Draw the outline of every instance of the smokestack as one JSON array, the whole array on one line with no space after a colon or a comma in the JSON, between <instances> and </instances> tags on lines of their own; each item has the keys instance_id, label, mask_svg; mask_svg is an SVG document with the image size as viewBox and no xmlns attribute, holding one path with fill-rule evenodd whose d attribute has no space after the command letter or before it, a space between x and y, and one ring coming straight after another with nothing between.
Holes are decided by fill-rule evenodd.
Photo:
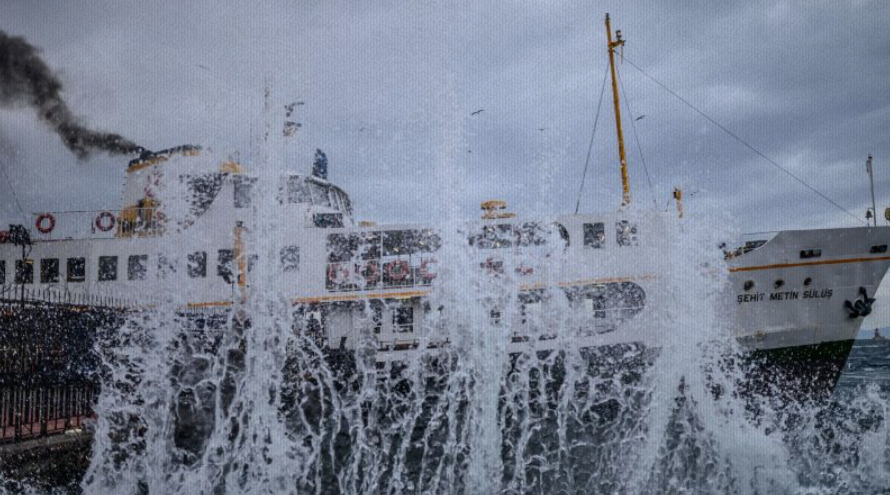
<instances>
[{"instance_id":1,"label":"smokestack","mask_svg":"<svg viewBox=\"0 0 890 495\"><path fill-rule=\"evenodd\" d=\"M94 149L116 154L138 154L144 151L142 147L116 134L91 130L83 126L71 112L61 96L62 84L38 55L36 49L21 37L11 37L0 30L0 107L30 106L37 112L40 118L58 134L68 149L79 158L86 157Z\"/></svg>"},{"instance_id":2,"label":"smokestack","mask_svg":"<svg viewBox=\"0 0 890 495\"><path fill-rule=\"evenodd\" d=\"M320 149L316 149L314 161L312 169L312 175L322 179L327 180L328 176L328 164L326 156Z\"/></svg>"}]
</instances>

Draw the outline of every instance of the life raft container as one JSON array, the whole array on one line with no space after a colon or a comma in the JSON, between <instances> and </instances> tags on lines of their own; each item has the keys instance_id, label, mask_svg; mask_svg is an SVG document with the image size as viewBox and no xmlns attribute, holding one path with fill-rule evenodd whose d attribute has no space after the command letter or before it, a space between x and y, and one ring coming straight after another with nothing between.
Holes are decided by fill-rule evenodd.
<instances>
[{"instance_id":1,"label":"life raft container","mask_svg":"<svg viewBox=\"0 0 890 495\"><path fill-rule=\"evenodd\" d=\"M41 213L37 218L35 224L36 229L41 233L46 234L50 233L54 228L56 224L56 220L54 216L50 213ZM44 223L48 221L48 224Z\"/></svg>"}]
</instances>

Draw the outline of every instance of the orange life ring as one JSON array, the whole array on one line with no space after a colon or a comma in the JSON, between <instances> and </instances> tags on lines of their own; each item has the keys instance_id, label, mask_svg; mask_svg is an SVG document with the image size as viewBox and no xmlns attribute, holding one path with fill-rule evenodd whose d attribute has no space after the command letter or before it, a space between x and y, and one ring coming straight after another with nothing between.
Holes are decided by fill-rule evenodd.
<instances>
[{"instance_id":1,"label":"orange life ring","mask_svg":"<svg viewBox=\"0 0 890 495\"><path fill-rule=\"evenodd\" d=\"M55 228L56 222L55 218L52 214L48 213L41 213L37 218L35 224L36 229L41 233L46 234L50 232ZM49 225L44 225L45 220L49 221Z\"/></svg>"},{"instance_id":2,"label":"orange life ring","mask_svg":"<svg viewBox=\"0 0 890 495\"><path fill-rule=\"evenodd\" d=\"M102 211L96 218L95 223L95 227L102 232L106 232L111 230L115 225L116 221L115 217L111 212L107 211ZM106 223L106 219L109 221Z\"/></svg>"},{"instance_id":3,"label":"orange life ring","mask_svg":"<svg viewBox=\"0 0 890 495\"><path fill-rule=\"evenodd\" d=\"M375 261L368 261L361 269L361 274L365 279L367 285L375 285L379 280L379 264Z\"/></svg>"},{"instance_id":4,"label":"orange life ring","mask_svg":"<svg viewBox=\"0 0 890 495\"><path fill-rule=\"evenodd\" d=\"M419 272L420 276L424 283L428 283L436 278L437 274L429 272L428 265L431 263L436 264L437 260L433 258L427 258L422 261Z\"/></svg>"},{"instance_id":5,"label":"orange life ring","mask_svg":"<svg viewBox=\"0 0 890 495\"><path fill-rule=\"evenodd\" d=\"M388 279L395 282L400 282L405 280L408 276L410 272L410 267L407 261L403 260L397 260L386 263L385 268L385 273Z\"/></svg>"},{"instance_id":6,"label":"orange life ring","mask_svg":"<svg viewBox=\"0 0 890 495\"><path fill-rule=\"evenodd\" d=\"M341 264L336 263L332 263L328 265L326 274L328 283L335 286L343 285L349 277L349 270Z\"/></svg>"}]
</instances>

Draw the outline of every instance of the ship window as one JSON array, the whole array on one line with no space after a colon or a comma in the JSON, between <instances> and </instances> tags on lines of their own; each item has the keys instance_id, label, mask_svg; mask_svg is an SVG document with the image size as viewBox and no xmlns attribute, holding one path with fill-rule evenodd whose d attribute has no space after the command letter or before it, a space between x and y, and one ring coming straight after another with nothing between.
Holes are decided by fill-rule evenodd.
<instances>
[{"instance_id":1,"label":"ship window","mask_svg":"<svg viewBox=\"0 0 890 495\"><path fill-rule=\"evenodd\" d=\"M503 224L499 225L488 225L483 227L481 233L470 238L470 245L475 246L480 249L486 249L507 248L513 246L513 232L512 225L508 224Z\"/></svg>"},{"instance_id":2,"label":"ship window","mask_svg":"<svg viewBox=\"0 0 890 495\"><path fill-rule=\"evenodd\" d=\"M492 308L489 313L489 318L491 325L496 326L500 326L501 320L502 315L500 310L496 308Z\"/></svg>"},{"instance_id":3,"label":"ship window","mask_svg":"<svg viewBox=\"0 0 890 495\"><path fill-rule=\"evenodd\" d=\"M292 204L299 203L312 203L311 192L310 194L309 186L302 176L290 176L287 180L287 187L286 191L287 195L287 202Z\"/></svg>"},{"instance_id":4,"label":"ship window","mask_svg":"<svg viewBox=\"0 0 890 495\"><path fill-rule=\"evenodd\" d=\"M436 252L441 246L441 237L431 229L427 229L417 232L417 247L420 252Z\"/></svg>"},{"instance_id":5,"label":"ship window","mask_svg":"<svg viewBox=\"0 0 890 495\"><path fill-rule=\"evenodd\" d=\"M547 233L538 223L523 223L514 230L515 239L518 246L538 246L545 245L547 241Z\"/></svg>"},{"instance_id":6,"label":"ship window","mask_svg":"<svg viewBox=\"0 0 890 495\"><path fill-rule=\"evenodd\" d=\"M206 252L202 251L199 251L188 254L187 259L187 271L190 278L201 278L206 277L206 263L207 259Z\"/></svg>"},{"instance_id":7,"label":"ship window","mask_svg":"<svg viewBox=\"0 0 890 495\"><path fill-rule=\"evenodd\" d=\"M100 256L98 260L98 281L115 281L117 278L117 266L118 258L115 256Z\"/></svg>"},{"instance_id":8,"label":"ship window","mask_svg":"<svg viewBox=\"0 0 890 495\"><path fill-rule=\"evenodd\" d=\"M228 249L218 250L217 276L221 277L228 285L234 282L234 275L233 268L234 254L233 250Z\"/></svg>"},{"instance_id":9,"label":"ship window","mask_svg":"<svg viewBox=\"0 0 890 495\"><path fill-rule=\"evenodd\" d=\"M584 246L594 248L603 248L605 245L605 225L601 222L591 224L587 223L583 224L583 238Z\"/></svg>"},{"instance_id":10,"label":"ship window","mask_svg":"<svg viewBox=\"0 0 890 495\"><path fill-rule=\"evenodd\" d=\"M49 258L47 259L42 259L40 265L40 283L46 284L47 283L58 283L60 278L60 270L59 259L53 258Z\"/></svg>"},{"instance_id":11,"label":"ship window","mask_svg":"<svg viewBox=\"0 0 890 495\"><path fill-rule=\"evenodd\" d=\"M162 279L166 279L168 274L176 273L176 264L175 259L169 258L164 255L158 255L158 278Z\"/></svg>"},{"instance_id":12,"label":"ship window","mask_svg":"<svg viewBox=\"0 0 890 495\"><path fill-rule=\"evenodd\" d=\"M888 248L887 244L883 244L885 245L876 245L871 247L870 249L870 253L874 254L885 253L887 252L887 248Z\"/></svg>"},{"instance_id":13,"label":"ship window","mask_svg":"<svg viewBox=\"0 0 890 495\"><path fill-rule=\"evenodd\" d=\"M563 225L556 223L556 224L560 237L564 241L566 249L570 244L570 237L567 229Z\"/></svg>"},{"instance_id":14,"label":"ship window","mask_svg":"<svg viewBox=\"0 0 890 495\"><path fill-rule=\"evenodd\" d=\"M299 270L300 254L300 250L298 246L285 246L280 251L280 257L281 267L283 272L293 272Z\"/></svg>"},{"instance_id":15,"label":"ship window","mask_svg":"<svg viewBox=\"0 0 890 495\"><path fill-rule=\"evenodd\" d=\"M382 236L383 256L394 256L410 254L411 250L411 231L397 231L383 231Z\"/></svg>"},{"instance_id":16,"label":"ship window","mask_svg":"<svg viewBox=\"0 0 890 495\"><path fill-rule=\"evenodd\" d=\"M362 259L367 260L379 259L381 256L382 233L378 232L362 232L360 239L357 235L355 238L356 247L361 255ZM354 239L350 236L350 243Z\"/></svg>"},{"instance_id":17,"label":"ship window","mask_svg":"<svg viewBox=\"0 0 890 495\"><path fill-rule=\"evenodd\" d=\"M28 284L33 283L33 260L29 259L23 260L15 260L15 284Z\"/></svg>"},{"instance_id":18,"label":"ship window","mask_svg":"<svg viewBox=\"0 0 890 495\"><path fill-rule=\"evenodd\" d=\"M616 222L616 240L618 245L623 247L636 246L638 245L637 232L638 232L636 224L632 224L626 220Z\"/></svg>"},{"instance_id":19,"label":"ship window","mask_svg":"<svg viewBox=\"0 0 890 495\"><path fill-rule=\"evenodd\" d=\"M816 258L821 257L821 249L807 249L800 251L800 258L803 259L812 258Z\"/></svg>"},{"instance_id":20,"label":"ship window","mask_svg":"<svg viewBox=\"0 0 890 495\"><path fill-rule=\"evenodd\" d=\"M328 262L341 262L350 261L353 257L360 243L360 239L358 235L330 234L327 239Z\"/></svg>"},{"instance_id":21,"label":"ship window","mask_svg":"<svg viewBox=\"0 0 890 495\"><path fill-rule=\"evenodd\" d=\"M234 175L234 208L245 208L251 206L252 189L258 178L247 177L243 175Z\"/></svg>"},{"instance_id":22,"label":"ship window","mask_svg":"<svg viewBox=\"0 0 890 495\"><path fill-rule=\"evenodd\" d=\"M341 213L320 213L313 216L313 222L315 227L322 228L343 228L343 218Z\"/></svg>"},{"instance_id":23,"label":"ship window","mask_svg":"<svg viewBox=\"0 0 890 495\"><path fill-rule=\"evenodd\" d=\"M352 209L350 201L347 195L341 191L332 188L338 199L340 206L340 210L348 215L352 215Z\"/></svg>"},{"instance_id":24,"label":"ship window","mask_svg":"<svg viewBox=\"0 0 890 495\"><path fill-rule=\"evenodd\" d=\"M128 280L145 280L148 269L148 255L131 255L128 259Z\"/></svg>"},{"instance_id":25,"label":"ship window","mask_svg":"<svg viewBox=\"0 0 890 495\"><path fill-rule=\"evenodd\" d=\"M315 205L318 205L328 207L332 207L331 202L327 192L329 188L315 183L310 182L311 192L313 201L311 202Z\"/></svg>"},{"instance_id":26,"label":"ship window","mask_svg":"<svg viewBox=\"0 0 890 495\"><path fill-rule=\"evenodd\" d=\"M68 282L81 282L85 281L86 275L86 267L85 258L81 257L76 257L74 258L68 258L66 264L66 276Z\"/></svg>"},{"instance_id":27,"label":"ship window","mask_svg":"<svg viewBox=\"0 0 890 495\"><path fill-rule=\"evenodd\" d=\"M754 241L747 241L743 247L739 249L740 253L738 254L745 254L758 248L764 245L768 241L764 240L756 240Z\"/></svg>"},{"instance_id":28,"label":"ship window","mask_svg":"<svg viewBox=\"0 0 890 495\"><path fill-rule=\"evenodd\" d=\"M754 286L755 285L753 281L751 280L747 280L749 281L744 282L743 289L746 291L750 291Z\"/></svg>"},{"instance_id":29,"label":"ship window","mask_svg":"<svg viewBox=\"0 0 890 495\"><path fill-rule=\"evenodd\" d=\"M6 265L5 260L0 260L0 285L5 284L6 269Z\"/></svg>"},{"instance_id":30,"label":"ship window","mask_svg":"<svg viewBox=\"0 0 890 495\"><path fill-rule=\"evenodd\" d=\"M380 334L382 329L383 315L383 307L381 303L371 302L371 321L374 334Z\"/></svg>"},{"instance_id":31,"label":"ship window","mask_svg":"<svg viewBox=\"0 0 890 495\"><path fill-rule=\"evenodd\" d=\"M393 326L395 332L404 333L409 333L413 331L414 315L414 309L412 306L406 305L404 306L396 307L393 312Z\"/></svg>"}]
</instances>

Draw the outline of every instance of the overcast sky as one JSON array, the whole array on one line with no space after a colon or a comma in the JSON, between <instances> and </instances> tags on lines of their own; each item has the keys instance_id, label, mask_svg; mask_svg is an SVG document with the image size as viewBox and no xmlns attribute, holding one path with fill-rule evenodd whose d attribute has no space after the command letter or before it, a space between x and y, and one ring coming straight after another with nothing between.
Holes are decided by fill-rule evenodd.
<instances>
[{"instance_id":1,"label":"overcast sky","mask_svg":"<svg viewBox=\"0 0 890 495\"><path fill-rule=\"evenodd\" d=\"M165 8L149 2L5 2L0 3L0 30L23 37L36 46L64 84L67 103L89 126L121 134L152 150L198 143L223 156L236 152L250 169L266 119L278 136L286 102L304 101L295 114L302 130L285 144L273 139L271 156L283 158L281 168L307 172L316 147L329 156L332 180L351 193L359 218L384 222L437 221L450 210L472 219L482 199L506 199L519 214L546 216L573 212L606 64L604 13L608 11L627 41L625 57L767 155L861 218L870 202L865 157L873 153L879 212L890 203L890 2L684 2L682 7L667 7L658 2L284 2L253 6L170 2ZM665 208L673 186L683 187L691 215L728 214L742 231L856 225L852 218L791 179L626 64L619 66L633 118L641 147L654 186L650 191L625 106L625 130L635 208ZM30 109L0 109L0 157L25 212L117 208L127 157L98 154L79 162ZM620 181L611 101L606 92L581 205L584 211L613 211L620 203ZM0 220L15 221L19 215L8 184L0 176ZM271 111L264 117L263 87L271 88Z\"/></svg>"}]
</instances>

